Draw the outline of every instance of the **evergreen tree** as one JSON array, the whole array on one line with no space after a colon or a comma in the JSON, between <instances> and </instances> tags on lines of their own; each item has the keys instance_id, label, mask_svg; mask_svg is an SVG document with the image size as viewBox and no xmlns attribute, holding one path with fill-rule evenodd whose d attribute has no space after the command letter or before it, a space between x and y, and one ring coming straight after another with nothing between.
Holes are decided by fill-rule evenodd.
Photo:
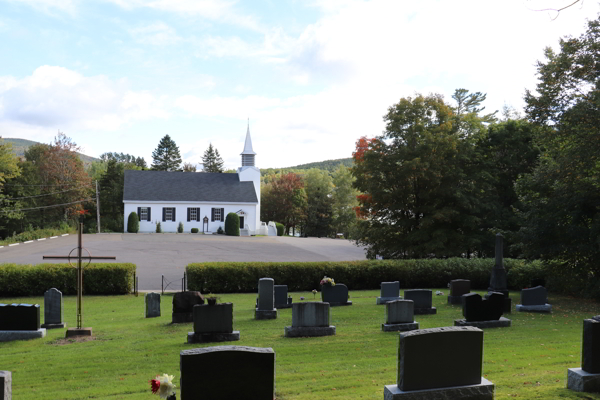
<instances>
[{"instance_id":1,"label":"evergreen tree","mask_svg":"<svg viewBox=\"0 0 600 400\"><path fill-rule=\"evenodd\" d=\"M220 173L224 172L223 167L224 163L217 149L213 147L211 142L208 149L204 153L202 158L203 168L203 172L207 172Z\"/></svg>"},{"instance_id":2,"label":"evergreen tree","mask_svg":"<svg viewBox=\"0 0 600 400\"><path fill-rule=\"evenodd\" d=\"M175 171L180 170L181 158L178 146L176 144L167 133L161 140L157 148L152 153L153 160L152 169L160 171Z\"/></svg>"}]
</instances>

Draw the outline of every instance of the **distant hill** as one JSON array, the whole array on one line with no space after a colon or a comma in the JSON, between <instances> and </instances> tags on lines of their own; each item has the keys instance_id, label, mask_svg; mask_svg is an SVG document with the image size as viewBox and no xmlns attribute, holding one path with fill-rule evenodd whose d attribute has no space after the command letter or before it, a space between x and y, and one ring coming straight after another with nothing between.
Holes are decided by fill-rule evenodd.
<instances>
[{"instance_id":1,"label":"distant hill","mask_svg":"<svg viewBox=\"0 0 600 400\"><path fill-rule=\"evenodd\" d=\"M41 143L25 139L11 138L1 138L6 142L12 144L13 153L20 157L22 157L27 149L31 146L37 144ZM97 158L92 157L79 153L78 152L79 157L85 165L91 164L94 161L101 161Z\"/></svg>"},{"instance_id":2,"label":"distant hill","mask_svg":"<svg viewBox=\"0 0 600 400\"><path fill-rule=\"evenodd\" d=\"M340 164L349 167L353 166L353 158L345 158L343 159L328 160L320 162L316 162L283 168L267 168L261 169L261 175L267 175L270 173L274 173L282 171L286 171L293 172L299 170L306 170L314 168L328 171L331 174L337 169Z\"/></svg>"}]
</instances>

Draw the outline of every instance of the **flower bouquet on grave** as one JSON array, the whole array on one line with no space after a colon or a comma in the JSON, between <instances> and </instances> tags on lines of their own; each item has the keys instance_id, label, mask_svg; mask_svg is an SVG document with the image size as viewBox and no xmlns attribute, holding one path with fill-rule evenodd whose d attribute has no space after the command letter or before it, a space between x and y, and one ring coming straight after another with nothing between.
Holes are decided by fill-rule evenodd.
<instances>
[{"instance_id":1,"label":"flower bouquet on grave","mask_svg":"<svg viewBox=\"0 0 600 400\"><path fill-rule=\"evenodd\" d=\"M335 284L334 279L326 276L324 276L324 278L320 281L320 285L325 286L330 286L328 287L335 286Z\"/></svg>"},{"instance_id":2,"label":"flower bouquet on grave","mask_svg":"<svg viewBox=\"0 0 600 400\"><path fill-rule=\"evenodd\" d=\"M172 381L173 381L174 376L172 375L163 374L161 377L157 375L155 379L150 380L151 388L153 394L158 394L161 399L172 400L176 400L175 387Z\"/></svg>"}]
</instances>

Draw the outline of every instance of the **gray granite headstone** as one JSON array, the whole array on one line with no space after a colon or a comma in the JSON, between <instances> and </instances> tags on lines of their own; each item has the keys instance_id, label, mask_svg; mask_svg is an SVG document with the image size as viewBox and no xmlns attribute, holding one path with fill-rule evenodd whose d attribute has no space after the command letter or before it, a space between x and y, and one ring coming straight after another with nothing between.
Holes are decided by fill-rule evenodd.
<instances>
[{"instance_id":1,"label":"gray granite headstone","mask_svg":"<svg viewBox=\"0 0 600 400\"><path fill-rule=\"evenodd\" d=\"M490 286L487 291L501 292L507 295L507 278L506 271L504 267L503 256L503 237L499 232L496 236L495 249L495 264L492 270L490 281Z\"/></svg>"},{"instance_id":2,"label":"gray granite headstone","mask_svg":"<svg viewBox=\"0 0 600 400\"><path fill-rule=\"evenodd\" d=\"M547 290L541 286L537 286L537 287L526 289L521 290L521 304L525 306L544 305L547 303Z\"/></svg>"},{"instance_id":3,"label":"gray granite headstone","mask_svg":"<svg viewBox=\"0 0 600 400\"><path fill-rule=\"evenodd\" d=\"M399 293L400 285L399 281L394 281L396 282L383 282L381 283L380 296L385 298L386 297L399 297Z\"/></svg>"},{"instance_id":4,"label":"gray granite headstone","mask_svg":"<svg viewBox=\"0 0 600 400\"><path fill-rule=\"evenodd\" d=\"M35 331L40 329L40 308L38 304L33 305L29 304L0 304L0 331Z\"/></svg>"},{"instance_id":5,"label":"gray granite headstone","mask_svg":"<svg viewBox=\"0 0 600 400\"><path fill-rule=\"evenodd\" d=\"M321 297L323 302L328 302L331 306L352 305L352 301L348 301L348 289L346 285L340 283L333 286L323 285L321 289Z\"/></svg>"},{"instance_id":6,"label":"gray granite headstone","mask_svg":"<svg viewBox=\"0 0 600 400\"><path fill-rule=\"evenodd\" d=\"M260 348L241 346L217 346L185 350L180 351L180 394L182 400L194 400L198 399L223 400L239 399L252 400L273 400L275 396L275 353L272 348Z\"/></svg>"},{"instance_id":7,"label":"gray granite headstone","mask_svg":"<svg viewBox=\"0 0 600 400\"><path fill-rule=\"evenodd\" d=\"M11 371L0 371L0 394L4 395L0 400L12 400L12 375Z\"/></svg>"},{"instance_id":8,"label":"gray granite headstone","mask_svg":"<svg viewBox=\"0 0 600 400\"><path fill-rule=\"evenodd\" d=\"M319 302L308 302L304 303L297 303L292 306L292 327L324 327L330 325L330 319L329 315L330 307L329 303Z\"/></svg>"},{"instance_id":9,"label":"gray granite headstone","mask_svg":"<svg viewBox=\"0 0 600 400\"><path fill-rule=\"evenodd\" d=\"M258 301L257 310L274 310L274 280L271 278L261 278L258 283Z\"/></svg>"},{"instance_id":10,"label":"gray granite headstone","mask_svg":"<svg viewBox=\"0 0 600 400\"><path fill-rule=\"evenodd\" d=\"M386 304L386 324L410 323L414 322L414 301L405 299L403 300L397 300Z\"/></svg>"},{"instance_id":11,"label":"gray granite headstone","mask_svg":"<svg viewBox=\"0 0 600 400\"><path fill-rule=\"evenodd\" d=\"M468 385L475 385L481 383L483 359L483 331L473 327L446 327L418 330L401 333L398 357L398 386L401 390L406 391ZM453 366L449 367L444 360L451 360Z\"/></svg>"},{"instance_id":12,"label":"gray granite headstone","mask_svg":"<svg viewBox=\"0 0 600 400\"><path fill-rule=\"evenodd\" d=\"M44 324L40 326L48 329L59 328L63 328L67 325L63 321L63 299L61 291L55 288L51 288L44 293Z\"/></svg>"},{"instance_id":13,"label":"gray granite headstone","mask_svg":"<svg viewBox=\"0 0 600 400\"><path fill-rule=\"evenodd\" d=\"M335 335L335 326L330 325L330 304L325 302L305 302L292 304L292 326L286 326L284 336L289 337L311 337Z\"/></svg>"},{"instance_id":14,"label":"gray granite headstone","mask_svg":"<svg viewBox=\"0 0 600 400\"><path fill-rule=\"evenodd\" d=\"M146 318L161 317L161 296L159 293L151 292L145 294L145 304L146 308L145 315Z\"/></svg>"}]
</instances>

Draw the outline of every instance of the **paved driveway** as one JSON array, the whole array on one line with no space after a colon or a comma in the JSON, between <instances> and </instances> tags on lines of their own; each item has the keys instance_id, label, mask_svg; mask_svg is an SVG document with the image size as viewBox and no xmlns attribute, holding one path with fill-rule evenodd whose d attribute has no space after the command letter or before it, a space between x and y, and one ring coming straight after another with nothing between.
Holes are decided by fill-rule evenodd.
<instances>
[{"instance_id":1,"label":"paved driveway","mask_svg":"<svg viewBox=\"0 0 600 400\"><path fill-rule=\"evenodd\" d=\"M356 246L352 242L340 239L281 237L233 237L220 235L162 234L84 234L83 239L83 246L96 256L117 256L117 262L130 262L136 264L140 290L160 290L162 274L167 281L175 282L170 287L176 289L181 287L181 281L186 265L193 262L224 261L345 261L366 259L364 249ZM0 263L37 264L44 262L65 262L43 260L42 255L67 255L77 244L77 235L71 235L50 240L40 241L0 249Z\"/></svg>"}]
</instances>

